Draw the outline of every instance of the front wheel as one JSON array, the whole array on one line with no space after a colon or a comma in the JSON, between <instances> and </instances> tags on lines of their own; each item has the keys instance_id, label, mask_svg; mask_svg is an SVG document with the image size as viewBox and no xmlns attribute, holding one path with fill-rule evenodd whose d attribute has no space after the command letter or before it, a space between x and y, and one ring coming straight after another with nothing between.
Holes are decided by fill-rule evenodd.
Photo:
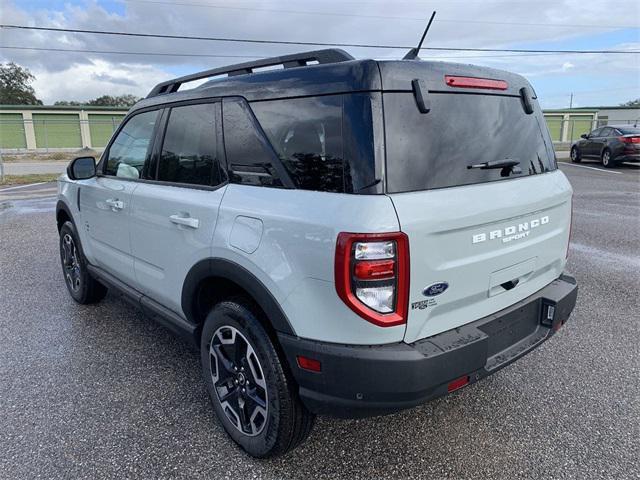
<instances>
[{"instance_id":1,"label":"front wheel","mask_svg":"<svg viewBox=\"0 0 640 480\"><path fill-rule=\"evenodd\" d=\"M571 162L576 163L582 162L581 161L581 156L579 151L577 147L573 146L570 153Z\"/></svg>"},{"instance_id":2,"label":"front wheel","mask_svg":"<svg viewBox=\"0 0 640 480\"><path fill-rule=\"evenodd\" d=\"M601 159L602 165L606 168L611 168L615 166L615 162L612 159L611 153L609 149L605 149L602 154Z\"/></svg>"},{"instance_id":3,"label":"front wheel","mask_svg":"<svg viewBox=\"0 0 640 480\"><path fill-rule=\"evenodd\" d=\"M72 222L68 221L62 225L60 232L60 255L64 278L68 290L73 299L80 304L89 304L98 302L104 298L107 292L107 288L92 277L87 268L87 262L83 254L75 227Z\"/></svg>"},{"instance_id":4,"label":"front wheel","mask_svg":"<svg viewBox=\"0 0 640 480\"><path fill-rule=\"evenodd\" d=\"M204 380L218 418L228 435L248 453L255 457L264 458L283 454L301 444L310 434L315 418L300 401L294 381L287 369L285 362L278 354L273 342L258 319L260 313L247 299L241 298L219 303L209 314L204 324L201 341L201 358Z\"/></svg>"}]
</instances>

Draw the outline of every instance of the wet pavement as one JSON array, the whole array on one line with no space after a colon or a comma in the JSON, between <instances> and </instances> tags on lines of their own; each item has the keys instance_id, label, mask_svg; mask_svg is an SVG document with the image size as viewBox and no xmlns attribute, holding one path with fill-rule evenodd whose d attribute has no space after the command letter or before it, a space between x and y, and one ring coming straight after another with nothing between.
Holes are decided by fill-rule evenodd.
<instances>
[{"instance_id":1,"label":"wet pavement","mask_svg":"<svg viewBox=\"0 0 640 480\"><path fill-rule=\"evenodd\" d=\"M568 324L550 341L511 366L482 381L449 396L405 412L366 420L337 420L320 417L308 442L287 456L262 462L248 457L229 441L216 421L202 382L198 353L112 294L97 306L78 306L67 294L60 271L54 213L55 201L50 192L16 193L0 192L0 478L338 478L640 478L640 253L640 187L638 170L621 168L621 174L562 165L575 188L573 236L568 268L580 284L579 302Z\"/></svg>"}]
</instances>

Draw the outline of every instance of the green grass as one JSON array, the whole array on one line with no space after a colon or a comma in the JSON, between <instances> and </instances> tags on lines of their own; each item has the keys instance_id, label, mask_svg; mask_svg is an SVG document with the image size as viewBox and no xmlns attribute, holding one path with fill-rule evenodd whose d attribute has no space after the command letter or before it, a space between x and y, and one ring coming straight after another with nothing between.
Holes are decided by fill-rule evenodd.
<instances>
[{"instance_id":1,"label":"green grass","mask_svg":"<svg viewBox=\"0 0 640 480\"><path fill-rule=\"evenodd\" d=\"M58 161L64 161L68 162L79 156L85 156L90 155L99 158L100 155L98 151L91 149L81 149L74 152L32 152L16 154L2 154L2 160L6 163L14 163L21 162L19 163Z\"/></svg>"},{"instance_id":2,"label":"green grass","mask_svg":"<svg viewBox=\"0 0 640 480\"><path fill-rule=\"evenodd\" d=\"M59 174L29 174L25 175L5 175L4 180L0 180L0 186L19 185L35 183L46 182L51 182L56 180L59 176Z\"/></svg>"}]
</instances>

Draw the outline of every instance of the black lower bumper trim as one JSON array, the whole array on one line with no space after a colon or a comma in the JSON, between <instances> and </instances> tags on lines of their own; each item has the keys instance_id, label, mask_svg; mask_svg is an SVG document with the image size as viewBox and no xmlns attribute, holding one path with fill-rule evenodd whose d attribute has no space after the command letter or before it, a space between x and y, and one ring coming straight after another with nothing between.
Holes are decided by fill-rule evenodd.
<instances>
[{"instance_id":1,"label":"black lower bumper trim","mask_svg":"<svg viewBox=\"0 0 640 480\"><path fill-rule=\"evenodd\" d=\"M460 327L411 344L401 343L373 346L340 345L302 339L279 333L279 338L299 387L300 397L308 408L315 413L347 418L362 417L383 414L415 406L447 393L449 382L468 375L470 384L491 374L532 350L551 336L567 320L575 305L577 294L577 286L574 277L564 275L535 294L497 313ZM299 369L296 360L298 354L320 360L322 371L317 373Z\"/></svg>"}]
</instances>

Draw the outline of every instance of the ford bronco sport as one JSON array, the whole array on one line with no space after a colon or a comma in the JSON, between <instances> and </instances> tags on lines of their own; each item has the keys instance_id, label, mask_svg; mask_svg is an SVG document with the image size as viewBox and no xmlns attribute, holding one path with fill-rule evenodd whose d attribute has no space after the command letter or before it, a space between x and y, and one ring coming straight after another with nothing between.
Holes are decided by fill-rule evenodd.
<instances>
[{"instance_id":1,"label":"ford bronco sport","mask_svg":"<svg viewBox=\"0 0 640 480\"><path fill-rule=\"evenodd\" d=\"M101 300L109 289L126 297L160 322L199 347L205 384L220 422L231 438L253 456L265 457L289 451L309 436L316 413L355 418L405 409L471 384L516 360L550 338L568 318L576 302L577 282L564 271L570 235L572 188L559 168L534 90L522 76L475 66L414 60L390 61L356 60L343 51L330 49L269 59L206 71L162 83L132 108L108 144L97 165L92 157L76 158L60 178L57 211L62 267L69 294L82 305ZM211 77L205 84L178 92L182 84Z\"/></svg>"}]
</instances>

